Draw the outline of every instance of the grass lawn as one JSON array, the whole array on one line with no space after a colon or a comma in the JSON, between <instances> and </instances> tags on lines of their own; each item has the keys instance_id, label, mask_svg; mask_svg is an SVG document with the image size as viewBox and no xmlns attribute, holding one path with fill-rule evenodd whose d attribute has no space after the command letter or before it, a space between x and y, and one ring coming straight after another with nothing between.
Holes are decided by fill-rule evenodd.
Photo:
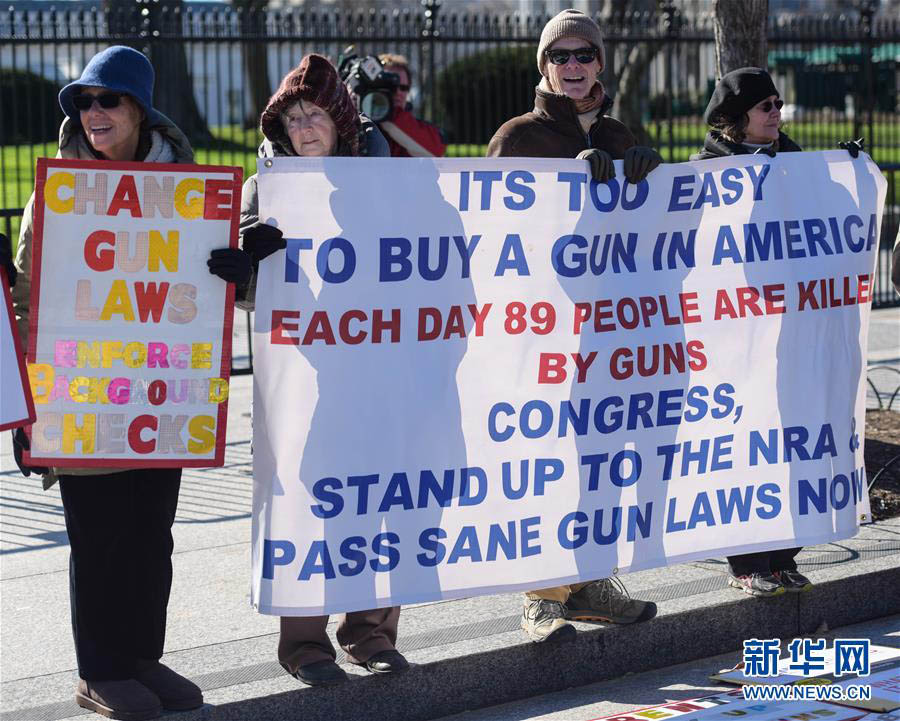
<instances>
[{"instance_id":1,"label":"grass lawn","mask_svg":"<svg viewBox=\"0 0 900 721\"><path fill-rule=\"evenodd\" d=\"M41 144L9 146L0 147L0 208L23 208L32 191L35 164L38 157L55 157L57 146L55 141ZM196 161L201 164L242 166L246 177L255 172L258 146L261 138L257 130L245 130L235 125L212 128L216 141L215 147L195 147ZM666 162L684 162L702 146L706 128L695 119L685 119L672 127L673 147L670 152L668 127L663 124L650 123L647 128ZM799 122L785 124L785 131L807 150L835 149L838 140L852 138L852 123L843 121ZM900 126L895 122L879 122L874 125L875 137L879 142L873 158L878 164L900 163ZM486 150L486 144L450 144L447 157L483 157ZM900 203L900 191L894 182L888 203ZM19 217L11 218L11 228L14 245L18 234ZM5 232L7 227L5 219L0 218L0 232Z\"/></svg>"}]
</instances>

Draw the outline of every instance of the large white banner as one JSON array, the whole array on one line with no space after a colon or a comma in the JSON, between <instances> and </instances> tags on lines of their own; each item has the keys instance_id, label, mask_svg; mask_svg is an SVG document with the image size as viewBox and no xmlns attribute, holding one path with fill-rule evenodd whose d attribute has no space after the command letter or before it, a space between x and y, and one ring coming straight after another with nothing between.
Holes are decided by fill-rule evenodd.
<instances>
[{"instance_id":1,"label":"large white banner","mask_svg":"<svg viewBox=\"0 0 900 721\"><path fill-rule=\"evenodd\" d=\"M288 247L261 264L256 302L254 424L253 602L262 613L306 615L549 586L706 557L819 543L852 536L869 513L863 464L864 360L874 264L886 183L871 159L835 152L733 157L662 166L636 187L623 182L621 163L608 185L589 181L583 161L520 159L279 159L259 162L260 219L283 229Z\"/></svg>"},{"instance_id":2,"label":"large white banner","mask_svg":"<svg viewBox=\"0 0 900 721\"><path fill-rule=\"evenodd\" d=\"M0 267L0 430L26 425L34 420L34 408L27 382L24 355L15 325L8 280L5 270Z\"/></svg>"},{"instance_id":3,"label":"large white banner","mask_svg":"<svg viewBox=\"0 0 900 721\"><path fill-rule=\"evenodd\" d=\"M236 246L242 170L230 167L47 159L39 159L37 169L28 373L38 416L31 430L30 465L60 466L171 467L223 465L235 287L210 274L206 263L212 249Z\"/></svg>"}]
</instances>

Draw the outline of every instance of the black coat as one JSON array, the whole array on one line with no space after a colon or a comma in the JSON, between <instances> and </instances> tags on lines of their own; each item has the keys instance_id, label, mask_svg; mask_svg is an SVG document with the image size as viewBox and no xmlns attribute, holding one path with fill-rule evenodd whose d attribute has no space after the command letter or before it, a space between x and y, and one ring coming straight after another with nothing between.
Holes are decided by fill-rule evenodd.
<instances>
[{"instance_id":1,"label":"black coat","mask_svg":"<svg viewBox=\"0 0 900 721\"><path fill-rule=\"evenodd\" d=\"M705 139L703 148L700 152L690 156L691 161L743 154L750 154L751 150L742 144L734 142L723 137L719 131L710 129ZM779 136L774 147L777 152L802 152L801 148L784 133L779 132Z\"/></svg>"}]
</instances>

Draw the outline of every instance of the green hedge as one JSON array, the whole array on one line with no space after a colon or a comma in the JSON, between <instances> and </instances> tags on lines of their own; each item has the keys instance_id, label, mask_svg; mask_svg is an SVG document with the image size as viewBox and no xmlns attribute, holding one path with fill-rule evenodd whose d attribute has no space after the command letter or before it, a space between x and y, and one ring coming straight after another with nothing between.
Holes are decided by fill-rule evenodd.
<instances>
[{"instance_id":1,"label":"green hedge","mask_svg":"<svg viewBox=\"0 0 900 721\"><path fill-rule=\"evenodd\" d=\"M502 123L533 108L534 88L540 78L536 65L534 45L514 47L504 47L478 52L456 61L444 69L437 78L436 91L438 114L447 137L452 143L481 144L487 143Z\"/></svg>"},{"instance_id":2,"label":"green hedge","mask_svg":"<svg viewBox=\"0 0 900 721\"><path fill-rule=\"evenodd\" d=\"M37 74L26 71L4 69L0 69L0 106L3 110L0 120L0 144L7 145L26 143L38 143L56 139L62 116L58 101L59 85Z\"/></svg>"}]
</instances>

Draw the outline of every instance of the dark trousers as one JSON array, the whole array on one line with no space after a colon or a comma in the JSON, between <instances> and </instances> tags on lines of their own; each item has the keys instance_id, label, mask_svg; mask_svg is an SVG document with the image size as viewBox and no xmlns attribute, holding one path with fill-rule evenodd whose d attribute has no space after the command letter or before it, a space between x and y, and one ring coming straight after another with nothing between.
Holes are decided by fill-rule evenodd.
<instances>
[{"instance_id":1,"label":"dark trousers","mask_svg":"<svg viewBox=\"0 0 900 721\"><path fill-rule=\"evenodd\" d=\"M132 470L106 475L78 476L60 476L60 488L70 546L70 601L73 633L80 678L91 681L120 680L134 677L137 660L157 660L162 656L165 634L167 605L171 586L173 541L171 531L175 516L181 477L181 468Z\"/></svg>"},{"instance_id":2,"label":"dark trousers","mask_svg":"<svg viewBox=\"0 0 900 721\"><path fill-rule=\"evenodd\" d=\"M727 557L732 575L736 576L749 575L753 573L768 573L787 570L796 571L797 567L795 557L802 548L781 549L773 551L745 554Z\"/></svg>"},{"instance_id":3,"label":"dark trousers","mask_svg":"<svg viewBox=\"0 0 900 721\"><path fill-rule=\"evenodd\" d=\"M400 606L352 612L342 615L336 633L338 641L351 662L363 663L377 653L395 648L400 610ZM298 668L315 662L336 659L336 653L326 631L329 616L325 615L310 617L281 617L278 653L279 662L289 673L294 674Z\"/></svg>"}]
</instances>

